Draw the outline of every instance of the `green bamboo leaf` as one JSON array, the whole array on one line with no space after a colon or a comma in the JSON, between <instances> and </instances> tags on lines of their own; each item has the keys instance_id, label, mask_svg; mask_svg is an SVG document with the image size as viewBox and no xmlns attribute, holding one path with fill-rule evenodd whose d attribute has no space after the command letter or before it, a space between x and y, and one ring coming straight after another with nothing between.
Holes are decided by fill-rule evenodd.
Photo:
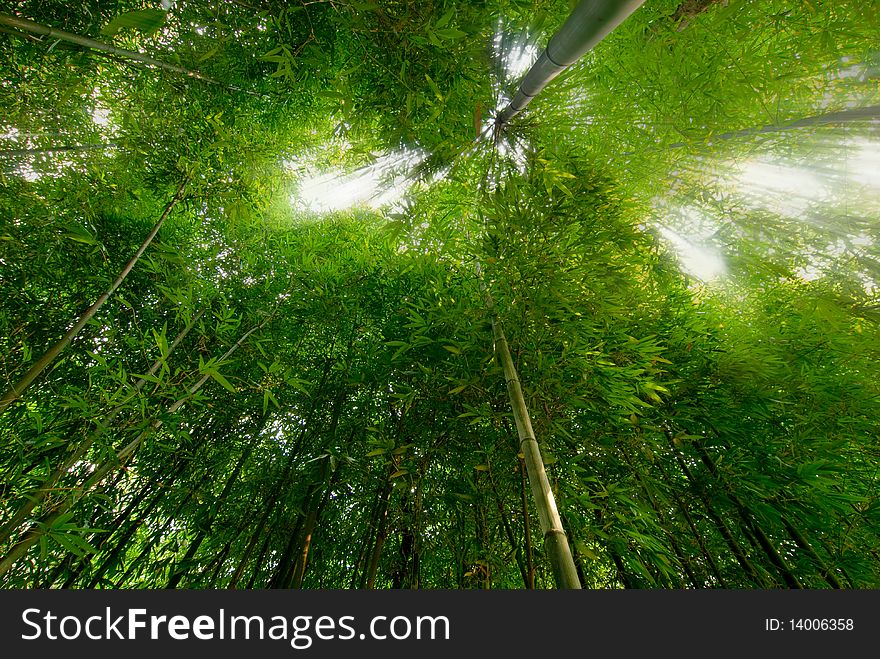
<instances>
[{"instance_id":1,"label":"green bamboo leaf","mask_svg":"<svg viewBox=\"0 0 880 659\"><path fill-rule=\"evenodd\" d=\"M146 374L133 374L132 373L133 377L157 384L161 384L162 381L158 378L152 375Z\"/></svg>"},{"instance_id":2,"label":"green bamboo leaf","mask_svg":"<svg viewBox=\"0 0 880 659\"><path fill-rule=\"evenodd\" d=\"M455 40L460 39L468 35L464 32L455 28L444 28L440 29L434 30L434 33L443 38L449 40Z\"/></svg>"},{"instance_id":3,"label":"green bamboo leaf","mask_svg":"<svg viewBox=\"0 0 880 659\"><path fill-rule=\"evenodd\" d=\"M429 74L425 73L425 77L430 87L438 99L441 103L445 100L439 88L435 82Z\"/></svg>"},{"instance_id":4,"label":"green bamboo leaf","mask_svg":"<svg viewBox=\"0 0 880 659\"><path fill-rule=\"evenodd\" d=\"M158 31L165 23L167 16L167 11L156 9L145 9L126 12L115 17L101 30L101 34L111 37L116 35L122 28L131 28L139 31L149 36Z\"/></svg>"},{"instance_id":5,"label":"green bamboo leaf","mask_svg":"<svg viewBox=\"0 0 880 659\"><path fill-rule=\"evenodd\" d=\"M205 371L209 376L220 384L226 389L233 393L237 393L236 388L223 376L219 372L214 369L209 369Z\"/></svg>"},{"instance_id":6,"label":"green bamboo leaf","mask_svg":"<svg viewBox=\"0 0 880 659\"><path fill-rule=\"evenodd\" d=\"M435 28L443 28L449 23L451 19L454 15L455 9L451 8L444 13L435 23Z\"/></svg>"},{"instance_id":7,"label":"green bamboo leaf","mask_svg":"<svg viewBox=\"0 0 880 659\"><path fill-rule=\"evenodd\" d=\"M69 239L84 244L93 245L97 245L98 243L97 239L86 229L77 223L72 223L65 226L66 232L63 234Z\"/></svg>"}]
</instances>

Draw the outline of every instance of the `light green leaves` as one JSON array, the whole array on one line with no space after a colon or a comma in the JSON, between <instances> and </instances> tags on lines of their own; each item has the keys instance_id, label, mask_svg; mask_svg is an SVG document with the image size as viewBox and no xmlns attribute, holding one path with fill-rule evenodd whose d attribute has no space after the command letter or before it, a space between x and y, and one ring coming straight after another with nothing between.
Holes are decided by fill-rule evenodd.
<instances>
[{"instance_id":1,"label":"light green leaves","mask_svg":"<svg viewBox=\"0 0 880 659\"><path fill-rule=\"evenodd\" d=\"M283 78L289 82L294 82L296 79L296 74L298 67L297 57L288 45L284 44L271 50L260 57L261 60L277 64L277 69L269 76L272 78Z\"/></svg>"},{"instance_id":2,"label":"light green leaves","mask_svg":"<svg viewBox=\"0 0 880 659\"><path fill-rule=\"evenodd\" d=\"M145 9L132 11L114 17L101 31L102 35L110 37L116 36L119 31L126 28L133 29L142 33L147 36L155 34L165 23L167 16L167 11L156 9Z\"/></svg>"}]
</instances>

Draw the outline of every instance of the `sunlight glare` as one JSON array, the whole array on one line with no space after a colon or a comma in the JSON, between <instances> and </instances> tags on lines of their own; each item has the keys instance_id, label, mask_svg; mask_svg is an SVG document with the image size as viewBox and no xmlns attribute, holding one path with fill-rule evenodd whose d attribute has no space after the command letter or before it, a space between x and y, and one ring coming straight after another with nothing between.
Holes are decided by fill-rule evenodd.
<instances>
[{"instance_id":1,"label":"sunlight glare","mask_svg":"<svg viewBox=\"0 0 880 659\"><path fill-rule=\"evenodd\" d=\"M692 242L667 227L660 226L659 232L672 245L677 255L682 268L685 272L704 282L712 281L726 274L726 267L720 253L713 248Z\"/></svg>"},{"instance_id":2,"label":"sunlight glare","mask_svg":"<svg viewBox=\"0 0 880 659\"><path fill-rule=\"evenodd\" d=\"M825 199L829 193L826 185L812 172L805 168L784 166L760 161L751 161L742 166L736 177L737 184L751 205L767 209L788 217L798 218L807 210L811 203Z\"/></svg>"},{"instance_id":3,"label":"sunlight glare","mask_svg":"<svg viewBox=\"0 0 880 659\"><path fill-rule=\"evenodd\" d=\"M92 113L92 119L95 124L99 126L105 127L110 124L110 109L101 105L96 105Z\"/></svg>"},{"instance_id":4,"label":"sunlight glare","mask_svg":"<svg viewBox=\"0 0 880 659\"><path fill-rule=\"evenodd\" d=\"M401 199L409 187L408 174L427 157L427 153L418 149L399 151L381 156L372 164L348 174L337 171L333 171L308 177L300 183L299 190L291 199L294 206L302 210L317 212L337 211L364 205L376 209Z\"/></svg>"},{"instance_id":5,"label":"sunlight glare","mask_svg":"<svg viewBox=\"0 0 880 659\"><path fill-rule=\"evenodd\" d=\"M493 40L494 58L502 65L505 81L517 80L524 75L538 58L539 51L537 46L529 42L529 35L521 34L513 38L506 37L503 21L499 20Z\"/></svg>"},{"instance_id":6,"label":"sunlight glare","mask_svg":"<svg viewBox=\"0 0 880 659\"><path fill-rule=\"evenodd\" d=\"M851 140L848 146L854 147L856 153L847 159L847 167L850 177L855 181L867 187L880 188L880 143L864 139Z\"/></svg>"},{"instance_id":7,"label":"sunlight glare","mask_svg":"<svg viewBox=\"0 0 880 659\"><path fill-rule=\"evenodd\" d=\"M503 54L503 60L506 76L510 79L517 79L525 74L537 59L538 53L537 47L531 44L515 44L508 52Z\"/></svg>"}]
</instances>

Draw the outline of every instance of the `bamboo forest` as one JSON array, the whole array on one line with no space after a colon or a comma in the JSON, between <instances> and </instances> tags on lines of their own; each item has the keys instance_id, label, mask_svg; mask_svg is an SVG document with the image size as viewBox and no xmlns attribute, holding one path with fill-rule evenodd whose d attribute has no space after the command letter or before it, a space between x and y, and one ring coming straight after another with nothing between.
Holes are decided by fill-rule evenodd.
<instances>
[{"instance_id":1,"label":"bamboo forest","mask_svg":"<svg viewBox=\"0 0 880 659\"><path fill-rule=\"evenodd\" d=\"M875 0L627 0L5 0L0 5L0 580L2 588L157 589L880 589L880 4Z\"/></svg>"}]
</instances>

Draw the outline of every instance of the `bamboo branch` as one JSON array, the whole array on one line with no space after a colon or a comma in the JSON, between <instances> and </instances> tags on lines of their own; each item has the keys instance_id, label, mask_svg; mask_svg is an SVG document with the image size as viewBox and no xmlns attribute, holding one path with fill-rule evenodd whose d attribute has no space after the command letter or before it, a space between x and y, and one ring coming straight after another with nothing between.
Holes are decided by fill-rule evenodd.
<instances>
[{"instance_id":1,"label":"bamboo branch","mask_svg":"<svg viewBox=\"0 0 880 659\"><path fill-rule=\"evenodd\" d=\"M123 467L134 455L145 439L164 424L161 419L156 419L135 438L118 451L114 457L105 461L82 485L30 527L0 561L0 576L9 571L16 561L23 557L32 546L65 514L79 501L101 483L112 472ZM205 374L187 390L187 394L180 398L168 408L167 414L173 414L189 400L207 381L212 375ZM239 348L250 335L268 323L272 316L268 317L245 333L226 351L219 361L223 361Z\"/></svg>"}]
</instances>

